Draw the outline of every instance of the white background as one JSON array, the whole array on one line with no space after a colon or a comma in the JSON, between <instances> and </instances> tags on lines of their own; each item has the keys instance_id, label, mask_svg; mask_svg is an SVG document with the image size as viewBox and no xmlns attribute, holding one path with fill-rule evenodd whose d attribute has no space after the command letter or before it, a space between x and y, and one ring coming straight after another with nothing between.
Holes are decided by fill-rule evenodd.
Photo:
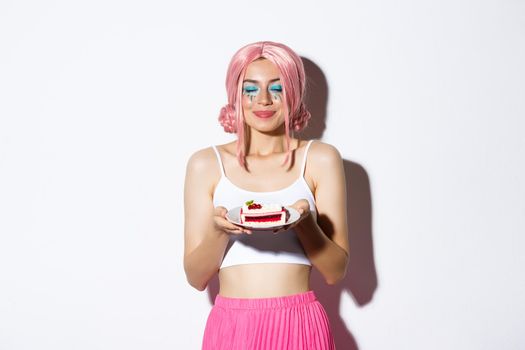
<instances>
[{"instance_id":1,"label":"white background","mask_svg":"<svg viewBox=\"0 0 525 350\"><path fill-rule=\"evenodd\" d=\"M0 11L0 350L198 349L213 295L190 288L183 273L183 184L186 160L196 150L233 139L216 122L219 110L226 102L224 82L227 65L235 50L258 39L285 42L306 60L312 88L309 101L316 119L311 135L336 146L344 157L349 184L351 258L348 276L335 288L314 284L328 304L340 349L525 349L525 280L524 276L525 210L525 121L525 2L505 0L387 1L194 2L181 5L174 1L1 1Z\"/></svg>"}]
</instances>

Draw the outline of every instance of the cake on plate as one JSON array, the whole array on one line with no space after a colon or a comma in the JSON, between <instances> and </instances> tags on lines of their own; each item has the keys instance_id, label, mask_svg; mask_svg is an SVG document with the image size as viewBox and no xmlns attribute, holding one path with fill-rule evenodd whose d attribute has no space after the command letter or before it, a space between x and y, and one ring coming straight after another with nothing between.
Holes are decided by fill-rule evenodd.
<instances>
[{"instance_id":1,"label":"cake on plate","mask_svg":"<svg viewBox=\"0 0 525 350\"><path fill-rule=\"evenodd\" d=\"M241 208L240 213L240 220L242 224L248 225L256 227L273 226L284 225L288 219L289 213L281 204L261 203L256 203L252 200L245 203Z\"/></svg>"}]
</instances>

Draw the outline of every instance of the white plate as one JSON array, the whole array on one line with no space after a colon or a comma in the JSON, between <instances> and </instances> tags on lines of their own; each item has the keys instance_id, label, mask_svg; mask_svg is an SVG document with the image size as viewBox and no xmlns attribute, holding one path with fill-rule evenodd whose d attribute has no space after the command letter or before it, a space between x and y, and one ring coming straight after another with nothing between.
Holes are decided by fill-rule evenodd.
<instances>
[{"instance_id":1,"label":"white plate","mask_svg":"<svg viewBox=\"0 0 525 350\"><path fill-rule=\"evenodd\" d=\"M236 225L241 226L245 228L256 230L274 230L293 223L299 219L300 215L298 211L291 207L285 206L285 208L290 213L289 217L287 221L284 225L280 224L273 226L253 226L248 223L240 223L240 211L242 207L236 207L228 211L226 215L226 219L232 223Z\"/></svg>"}]
</instances>

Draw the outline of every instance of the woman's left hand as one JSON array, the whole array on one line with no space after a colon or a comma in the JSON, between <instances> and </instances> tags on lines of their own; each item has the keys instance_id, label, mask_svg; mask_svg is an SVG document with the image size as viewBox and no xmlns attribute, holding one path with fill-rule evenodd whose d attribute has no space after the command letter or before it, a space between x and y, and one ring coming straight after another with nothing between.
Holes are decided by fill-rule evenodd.
<instances>
[{"instance_id":1,"label":"woman's left hand","mask_svg":"<svg viewBox=\"0 0 525 350\"><path fill-rule=\"evenodd\" d=\"M272 231L276 233L287 230L295 226L301 222L303 220L310 215L311 215L309 202L305 199L301 199L289 206L295 209L300 215L299 219L294 222L291 224L285 225L278 229Z\"/></svg>"}]
</instances>

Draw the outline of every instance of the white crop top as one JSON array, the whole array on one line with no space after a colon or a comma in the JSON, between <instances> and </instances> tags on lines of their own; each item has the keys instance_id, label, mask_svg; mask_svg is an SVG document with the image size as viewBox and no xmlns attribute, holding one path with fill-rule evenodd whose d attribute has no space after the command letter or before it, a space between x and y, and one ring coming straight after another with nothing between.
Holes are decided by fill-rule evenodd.
<instances>
[{"instance_id":1,"label":"white crop top","mask_svg":"<svg viewBox=\"0 0 525 350\"><path fill-rule=\"evenodd\" d=\"M240 235L230 235L230 239L220 268L236 265L259 263L288 263L312 265L307 257L294 229L294 228L274 234L264 231L253 229L251 235L244 234ZM310 210L315 219L317 217L314 196L304 178L308 150L313 140L310 140L306 147L300 175L298 179L288 187L276 191L266 192L257 192L245 190L235 185L226 177L220 154L215 146L212 146L217 156L221 172L221 177L214 191L213 200L214 206L222 206L229 209L240 206L248 200L252 199L258 202L277 203L285 205L290 205L301 199L307 199L310 205Z\"/></svg>"}]
</instances>

